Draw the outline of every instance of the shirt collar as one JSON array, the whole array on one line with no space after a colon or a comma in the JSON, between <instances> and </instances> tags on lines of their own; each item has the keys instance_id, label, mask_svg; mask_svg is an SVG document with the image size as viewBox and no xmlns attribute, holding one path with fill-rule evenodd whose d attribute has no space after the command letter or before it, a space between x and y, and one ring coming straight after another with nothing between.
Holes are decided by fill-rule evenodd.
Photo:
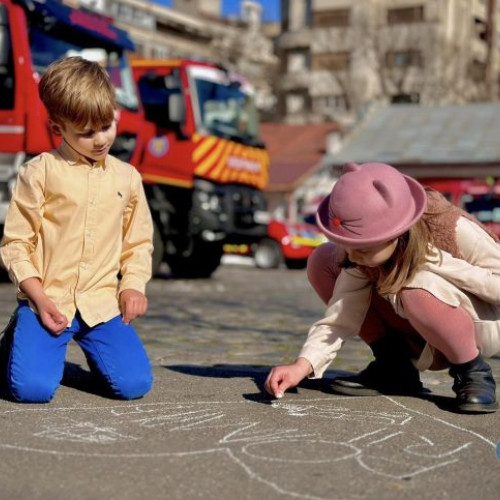
<instances>
[{"instance_id":1,"label":"shirt collar","mask_svg":"<svg viewBox=\"0 0 500 500\"><path fill-rule=\"evenodd\" d=\"M105 168L107 156L104 160L99 160L93 164L86 158L73 148L64 140L61 143L61 144L57 150L61 157L70 165L76 165L84 163L86 165L92 168L99 167Z\"/></svg>"}]
</instances>

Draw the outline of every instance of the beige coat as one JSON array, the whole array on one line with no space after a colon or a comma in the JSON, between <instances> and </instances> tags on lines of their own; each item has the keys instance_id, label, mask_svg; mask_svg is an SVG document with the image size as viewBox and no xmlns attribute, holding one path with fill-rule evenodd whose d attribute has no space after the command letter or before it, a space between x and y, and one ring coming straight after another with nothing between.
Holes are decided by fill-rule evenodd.
<instances>
[{"instance_id":1,"label":"beige coat","mask_svg":"<svg viewBox=\"0 0 500 500\"><path fill-rule=\"evenodd\" d=\"M407 286L413 288L425 289L450 306L462 306L473 318L477 343L483 355L488 357L500 351L500 244L493 239L479 226L465 217L459 217L456 228L456 241L462 258L453 257L450 253L441 250L442 260L436 263L428 262ZM299 355L310 362L314 370L314 377L321 377L331 362L336 356L344 340L358 334L370 305L373 284L358 268L342 269L336 281L335 288L324 318L314 324L309 331L307 339ZM418 360L413 360L419 370L444 368L446 365L442 363L431 346L427 345ZM394 294L387 297L397 314L404 318L405 314L398 295Z\"/></svg>"}]
</instances>

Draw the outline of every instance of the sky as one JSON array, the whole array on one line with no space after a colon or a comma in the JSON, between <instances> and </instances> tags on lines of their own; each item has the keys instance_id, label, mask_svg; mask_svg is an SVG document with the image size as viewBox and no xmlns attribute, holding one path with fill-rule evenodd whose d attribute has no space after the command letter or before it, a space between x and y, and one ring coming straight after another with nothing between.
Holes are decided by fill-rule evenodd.
<instances>
[{"instance_id":1,"label":"sky","mask_svg":"<svg viewBox=\"0 0 500 500\"><path fill-rule=\"evenodd\" d=\"M258 3L262 5L263 9L263 22L275 22L280 20L280 0L258 0ZM222 0L222 16L226 17L240 14L240 6L241 0ZM173 4L173 0L151 0L157 3L169 7Z\"/></svg>"},{"instance_id":2,"label":"sky","mask_svg":"<svg viewBox=\"0 0 500 500\"><path fill-rule=\"evenodd\" d=\"M258 0L258 3L262 5L263 9L263 22L269 22L278 21L280 17L280 0ZM222 14L224 18L231 15L239 15L240 11L240 6L241 0L222 0Z\"/></svg>"}]
</instances>

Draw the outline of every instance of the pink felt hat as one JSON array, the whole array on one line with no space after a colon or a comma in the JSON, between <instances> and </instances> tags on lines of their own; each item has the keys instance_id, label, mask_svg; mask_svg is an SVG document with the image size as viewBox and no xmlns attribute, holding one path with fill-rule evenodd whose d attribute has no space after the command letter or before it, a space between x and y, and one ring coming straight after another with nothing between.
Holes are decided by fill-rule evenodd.
<instances>
[{"instance_id":1,"label":"pink felt hat","mask_svg":"<svg viewBox=\"0 0 500 500\"><path fill-rule=\"evenodd\" d=\"M422 216L427 204L427 197L424 188L413 178L403 175L395 168L383 163L367 163L361 165L350 163L345 166L341 176L334 186L331 193L320 203L316 216L319 227L328 239L347 248L366 248L390 241L404 233Z\"/></svg>"}]
</instances>

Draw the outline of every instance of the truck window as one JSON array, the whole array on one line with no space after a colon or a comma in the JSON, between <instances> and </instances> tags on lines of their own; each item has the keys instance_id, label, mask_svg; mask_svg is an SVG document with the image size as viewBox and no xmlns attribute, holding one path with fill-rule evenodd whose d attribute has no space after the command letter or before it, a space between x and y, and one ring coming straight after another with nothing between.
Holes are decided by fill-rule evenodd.
<instances>
[{"instance_id":1,"label":"truck window","mask_svg":"<svg viewBox=\"0 0 500 500\"><path fill-rule=\"evenodd\" d=\"M462 199L464 209L476 217L480 222L487 223L493 222L497 223L500 222L500 195L491 193L493 194L475 195L465 195Z\"/></svg>"},{"instance_id":2,"label":"truck window","mask_svg":"<svg viewBox=\"0 0 500 500\"><path fill-rule=\"evenodd\" d=\"M183 103L182 90L180 84L173 75L163 76L150 72L138 79L138 87L146 117L146 119L155 123L161 127L174 130L178 130L184 120L182 112L176 113L173 108L175 99L180 99Z\"/></svg>"},{"instance_id":3,"label":"truck window","mask_svg":"<svg viewBox=\"0 0 500 500\"><path fill-rule=\"evenodd\" d=\"M13 54L10 36L10 32L6 7L4 5L0 5L0 109L13 109L14 105L14 79Z\"/></svg>"},{"instance_id":4,"label":"truck window","mask_svg":"<svg viewBox=\"0 0 500 500\"><path fill-rule=\"evenodd\" d=\"M199 106L199 113L203 127L215 135L232 139L240 140L246 143L259 140L258 136L257 117L252 97L246 94L236 85L226 85L212 81L196 78L195 82Z\"/></svg>"}]
</instances>

